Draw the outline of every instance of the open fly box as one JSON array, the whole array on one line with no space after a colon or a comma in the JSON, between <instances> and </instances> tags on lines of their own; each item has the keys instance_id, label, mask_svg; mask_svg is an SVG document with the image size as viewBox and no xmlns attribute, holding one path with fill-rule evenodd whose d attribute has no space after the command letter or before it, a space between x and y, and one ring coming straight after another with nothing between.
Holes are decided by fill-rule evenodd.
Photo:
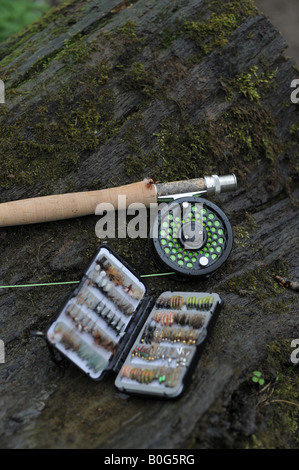
<instances>
[{"instance_id":1,"label":"open fly box","mask_svg":"<svg viewBox=\"0 0 299 470\"><path fill-rule=\"evenodd\" d=\"M149 296L146 285L140 276L133 271L129 265L106 245L101 245L94 256L81 281L60 310L57 318L48 329L46 336L49 345L75 364L94 380L101 380L107 373L113 371L116 375L115 386L122 392L170 398L178 397L183 391L190 377L213 325L222 307L222 301L219 295L214 293L186 292L164 292L156 299Z\"/></svg>"}]
</instances>

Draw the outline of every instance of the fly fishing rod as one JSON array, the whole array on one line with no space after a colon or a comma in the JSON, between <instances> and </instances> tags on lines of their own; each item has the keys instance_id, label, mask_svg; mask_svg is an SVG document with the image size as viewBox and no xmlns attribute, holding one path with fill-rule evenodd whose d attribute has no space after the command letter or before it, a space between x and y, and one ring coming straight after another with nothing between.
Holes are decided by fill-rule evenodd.
<instances>
[{"instance_id":1,"label":"fly fishing rod","mask_svg":"<svg viewBox=\"0 0 299 470\"><path fill-rule=\"evenodd\" d=\"M144 207L151 208L152 204L158 204L159 209L156 217L151 227L148 239L150 252L156 264L161 270L173 273L181 279L199 278L203 279L208 277L218 269L226 260L231 252L233 240L233 233L229 220L221 209L208 200L203 198L235 190L237 186L237 181L234 174L222 176L213 175L190 180L165 183L155 183L149 179L139 182L113 188L84 192L61 194L8 202L0 204L0 227L47 222L97 214L97 206L104 203L108 210L115 210L126 209L133 203L135 208Z\"/></svg>"},{"instance_id":2,"label":"fly fishing rod","mask_svg":"<svg viewBox=\"0 0 299 470\"><path fill-rule=\"evenodd\" d=\"M119 196L125 196L125 206L127 207L132 204L150 207L150 204L156 203L162 200L172 200L177 194L208 195L214 195L236 189L236 177L233 175L221 176L214 175L201 178L167 183L155 183L150 179L122 186L99 190L83 192L60 194L7 202L0 204L0 227L32 224L41 223L72 218L95 214L96 208L100 203L107 203L116 210L121 209L118 205L119 200Z\"/></svg>"}]
</instances>

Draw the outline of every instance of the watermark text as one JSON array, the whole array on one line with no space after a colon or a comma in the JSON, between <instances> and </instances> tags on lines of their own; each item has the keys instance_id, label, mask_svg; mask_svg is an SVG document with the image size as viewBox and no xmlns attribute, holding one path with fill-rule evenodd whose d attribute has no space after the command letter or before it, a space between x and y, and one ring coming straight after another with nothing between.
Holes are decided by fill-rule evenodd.
<instances>
[{"instance_id":1,"label":"watermark text","mask_svg":"<svg viewBox=\"0 0 299 470\"><path fill-rule=\"evenodd\" d=\"M290 96L291 102L295 104L299 103L299 79L294 79L291 83L291 88L296 88L292 92Z\"/></svg>"},{"instance_id":2,"label":"watermark text","mask_svg":"<svg viewBox=\"0 0 299 470\"><path fill-rule=\"evenodd\" d=\"M101 216L96 225L95 230L96 236L100 239L129 238L133 239L140 238L158 238L159 235L166 239L171 236L172 231L176 221L180 221L181 231L177 234L184 238L186 244L189 244L191 249L192 241L198 245L203 241L203 204L199 202L193 203L183 202L182 204L174 202L167 204L166 202L156 203L150 203L149 210L143 203L133 203L126 207L126 196L118 195L117 207L110 203L101 203L96 206L95 214ZM155 223L159 217L159 224Z\"/></svg>"},{"instance_id":3,"label":"watermark text","mask_svg":"<svg viewBox=\"0 0 299 470\"><path fill-rule=\"evenodd\" d=\"M5 102L5 86L4 81L0 79L0 104L4 104Z\"/></svg>"},{"instance_id":4,"label":"watermark text","mask_svg":"<svg viewBox=\"0 0 299 470\"><path fill-rule=\"evenodd\" d=\"M292 363L295 365L299 364L299 339L293 339L291 343L291 348L295 348L292 353L290 358Z\"/></svg>"},{"instance_id":5,"label":"watermark text","mask_svg":"<svg viewBox=\"0 0 299 470\"><path fill-rule=\"evenodd\" d=\"M1 339L0 342L0 364L6 363L5 362L5 346L3 341Z\"/></svg>"}]
</instances>

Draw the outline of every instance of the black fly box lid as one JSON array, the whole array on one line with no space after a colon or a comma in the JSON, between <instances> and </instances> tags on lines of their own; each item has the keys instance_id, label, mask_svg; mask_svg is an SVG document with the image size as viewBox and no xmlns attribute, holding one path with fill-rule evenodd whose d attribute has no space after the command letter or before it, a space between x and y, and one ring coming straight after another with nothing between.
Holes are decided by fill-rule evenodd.
<instances>
[{"instance_id":1,"label":"black fly box lid","mask_svg":"<svg viewBox=\"0 0 299 470\"><path fill-rule=\"evenodd\" d=\"M58 351L94 380L101 380L107 372L114 371L117 375L115 384L118 389L127 393L157 396L170 398L179 396L190 378L211 329L222 307L222 301L218 294L212 293L177 292L164 292L157 300L148 296L147 288L141 277L133 271L129 265L106 245L101 245L89 265L80 283L61 308L56 319L50 326L46 335L48 345Z\"/></svg>"}]
</instances>

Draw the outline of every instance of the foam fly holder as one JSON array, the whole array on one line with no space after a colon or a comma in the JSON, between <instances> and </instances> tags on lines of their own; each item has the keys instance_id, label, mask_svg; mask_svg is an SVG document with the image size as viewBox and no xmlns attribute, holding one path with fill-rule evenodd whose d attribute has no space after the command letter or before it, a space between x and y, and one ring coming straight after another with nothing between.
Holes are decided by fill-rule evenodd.
<instances>
[{"instance_id":1,"label":"foam fly holder","mask_svg":"<svg viewBox=\"0 0 299 470\"><path fill-rule=\"evenodd\" d=\"M46 334L47 343L54 356L57 351L77 366L92 379L99 381L110 371L116 374L115 386L120 391L135 395L146 395L169 398L175 398L181 395L188 383L223 304L221 297L215 293L189 292L164 292L156 299L149 296L146 284L127 262L106 245L101 245L95 254L81 281L60 309L55 321L49 327Z\"/></svg>"}]
</instances>

